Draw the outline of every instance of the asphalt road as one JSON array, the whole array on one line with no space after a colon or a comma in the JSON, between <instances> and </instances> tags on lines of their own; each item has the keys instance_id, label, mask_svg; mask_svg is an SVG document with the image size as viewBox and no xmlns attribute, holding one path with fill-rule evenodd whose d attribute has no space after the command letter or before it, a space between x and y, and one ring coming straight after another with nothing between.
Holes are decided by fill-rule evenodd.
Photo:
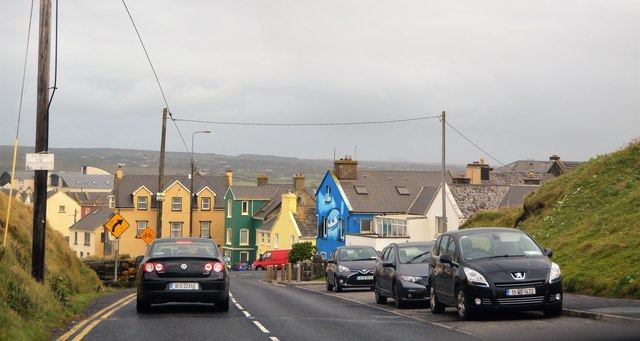
<instances>
[{"instance_id":1,"label":"asphalt road","mask_svg":"<svg viewBox=\"0 0 640 341\"><path fill-rule=\"evenodd\" d=\"M340 293L327 292L323 283L299 286L287 286L264 283L264 272L249 272L232 272L231 285L232 301L229 312L215 312L209 304L175 304L153 305L151 313L141 314L136 313L133 291L129 290L122 292L116 297L94 306L89 318L75 325L74 329L61 336L57 335L54 339L73 340L315 340L408 340L419 339L446 340L498 339L538 340L542 339L585 340L619 339L635 340L640 333L640 325L597 320L566 316L550 319L537 312L485 315L477 321L458 322L455 311L449 307L444 314L432 315L425 306L415 305L405 309L396 309L391 299L387 304L381 305L375 303L373 292L366 290L346 290Z\"/></svg>"}]
</instances>

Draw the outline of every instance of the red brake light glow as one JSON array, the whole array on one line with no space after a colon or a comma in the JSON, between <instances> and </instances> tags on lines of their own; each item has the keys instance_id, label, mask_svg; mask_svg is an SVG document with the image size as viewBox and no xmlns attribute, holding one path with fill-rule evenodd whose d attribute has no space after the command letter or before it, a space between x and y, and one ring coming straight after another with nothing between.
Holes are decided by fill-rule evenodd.
<instances>
[{"instance_id":1,"label":"red brake light glow","mask_svg":"<svg viewBox=\"0 0 640 341\"><path fill-rule=\"evenodd\" d=\"M210 272L213 268L213 264L211 263L206 263L204 266L204 271L206 272Z\"/></svg>"},{"instance_id":2,"label":"red brake light glow","mask_svg":"<svg viewBox=\"0 0 640 341\"><path fill-rule=\"evenodd\" d=\"M205 273L209 273L213 270L215 272L222 272L224 269L224 264L219 262L208 262L207 264L206 262L203 268L203 269Z\"/></svg>"},{"instance_id":3,"label":"red brake light glow","mask_svg":"<svg viewBox=\"0 0 640 341\"><path fill-rule=\"evenodd\" d=\"M222 263L216 262L213 266L213 270L216 272L220 272L224 270L224 265Z\"/></svg>"},{"instance_id":4,"label":"red brake light glow","mask_svg":"<svg viewBox=\"0 0 640 341\"><path fill-rule=\"evenodd\" d=\"M164 265L160 263L156 263L150 262L149 263L145 263L143 266L143 271L149 273L150 273L155 271L159 273L163 273L165 270Z\"/></svg>"},{"instance_id":5,"label":"red brake light glow","mask_svg":"<svg viewBox=\"0 0 640 341\"><path fill-rule=\"evenodd\" d=\"M187 240L183 241L176 241L176 244L192 244L192 242Z\"/></svg>"}]
</instances>

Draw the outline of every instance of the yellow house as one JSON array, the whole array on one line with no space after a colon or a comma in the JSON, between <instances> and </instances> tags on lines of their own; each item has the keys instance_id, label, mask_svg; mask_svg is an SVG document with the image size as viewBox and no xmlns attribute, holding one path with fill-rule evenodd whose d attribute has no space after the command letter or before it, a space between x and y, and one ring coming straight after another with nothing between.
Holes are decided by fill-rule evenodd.
<instances>
[{"instance_id":1,"label":"yellow house","mask_svg":"<svg viewBox=\"0 0 640 341\"><path fill-rule=\"evenodd\" d=\"M114 196L114 208L131 226L123 232L119 239L119 254L128 254L133 257L141 255L146 251L147 245L145 241L140 238L140 233L148 227L156 233L157 237L186 237L190 236L212 238L220 245L223 237L224 215L224 194L231 179L230 171L226 176L210 176L196 175L193 180L193 206L191 216L189 211L191 179L185 176L165 176L163 190L158 192L159 178L155 175L124 175L120 167L116 173ZM159 205L161 209L161 224L158 223L158 209Z\"/></svg>"},{"instance_id":2,"label":"yellow house","mask_svg":"<svg viewBox=\"0 0 640 341\"><path fill-rule=\"evenodd\" d=\"M282 195L281 207L278 215L266 221L262 226L257 229L258 256L268 250L283 249L291 249L294 244L300 242L310 242L315 246L317 233L315 206L308 205L308 206L297 205L298 196L294 193L286 193Z\"/></svg>"},{"instance_id":3,"label":"yellow house","mask_svg":"<svg viewBox=\"0 0 640 341\"><path fill-rule=\"evenodd\" d=\"M88 214L83 218L69 228L71 239L70 247L80 259L92 256L96 256L100 257L112 255L111 243L107 243L107 247L105 250L105 234L108 233L103 226L111 217L113 213L112 209L105 207L100 207Z\"/></svg>"},{"instance_id":4,"label":"yellow house","mask_svg":"<svg viewBox=\"0 0 640 341\"><path fill-rule=\"evenodd\" d=\"M47 221L51 228L61 233L67 242L73 242L70 238L69 228L80 219L81 213L81 206L72 198L64 192L53 191L47 193L47 206L46 213Z\"/></svg>"}]
</instances>

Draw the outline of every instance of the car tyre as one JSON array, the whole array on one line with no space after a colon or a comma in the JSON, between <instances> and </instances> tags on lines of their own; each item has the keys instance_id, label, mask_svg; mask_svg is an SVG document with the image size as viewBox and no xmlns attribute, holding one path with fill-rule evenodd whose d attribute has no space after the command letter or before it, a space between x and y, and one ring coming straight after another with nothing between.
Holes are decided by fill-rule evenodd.
<instances>
[{"instance_id":1,"label":"car tyre","mask_svg":"<svg viewBox=\"0 0 640 341\"><path fill-rule=\"evenodd\" d=\"M382 295L379 289L376 288L374 292L375 293L375 297L376 303L381 304L386 304L387 302L387 297Z\"/></svg>"},{"instance_id":2,"label":"car tyre","mask_svg":"<svg viewBox=\"0 0 640 341\"><path fill-rule=\"evenodd\" d=\"M438 300L435 294L435 290L434 289L430 284L429 289L429 299L430 309L433 315L434 314L440 314L444 312L445 310L445 306L441 303Z\"/></svg>"},{"instance_id":3,"label":"car tyre","mask_svg":"<svg viewBox=\"0 0 640 341\"><path fill-rule=\"evenodd\" d=\"M226 299L222 301L218 301L214 302L214 310L224 312L228 312L229 310L229 297L226 298Z\"/></svg>"},{"instance_id":4,"label":"car tyre","mask_svg":"<svg viewBox=\"0 0 640 341\"><path fill-rule=\"evenodd\" d=\"M151 305L149 301L141 299L139 295L137 295L136 302L136 311L142 313L144 313L149 312L150 308Z\"/></svg>"},{"instance_id":5,"label":"car tyre","mask_svg":"<svg viewBox=\"0 0 640 341\"><path fill-rule=\"evenodd\" d=\"M469 307L463 290L461 288L457 288L456 291L456 307L458 312L458 316L460 320L465 321L470 320L472 316L471 312L469 311Z\"/></svg>"},{"instance_id":6,"label":"car tyre","mask_svg":"<svg viewBox=\"0 0 640 341\"><path fill-rule=\"evenodd\" d=\"M255 270L260 271L264 270L263 266L259 265L257 266L256 266Z\"/></svg>"},{"instance_id":7,"label":"car tyre","mask_svg":"<svg viewBox=\"0 0 640 341\"><path fill-rule=\"evenodd\" d=\"M336 293L342 292L342 287L339 282L339 279L335 277L334 278L334 288Z\"/></svg>"},{"instance_id":8,"label":"car tyre","mask_svg":"<svg viewBox=\"0 0 640 341\"><path fill-rule=\"evenodd\" d=\"M326 287L327 291L333 291L334 287L332 284L331 285L328 279L328 275L326 278Z\"/></svg>"},{"instance_id":9,"label":"car tyre","mask_svg":"<svg viewBox=\"0 0 640 341\"><path fill-rule=\"evenodd\" d=\"M404 304L401 297L400 296L397 285L395 285L393 286L393 290L394 306L397 308L403 308Z\"/></svg>"},{"instance_id":10,"label":"car tyre","mask_svg":"<svg viewBox=\"0 0 640 341\"><path fill-rule=\"evenodd\" d=\"M558 306L556 307L552 307L543 309L543 314L544 312L545 317L557 317L561 315L562 311L562 306Z\"/></svg>"}]
</instances>

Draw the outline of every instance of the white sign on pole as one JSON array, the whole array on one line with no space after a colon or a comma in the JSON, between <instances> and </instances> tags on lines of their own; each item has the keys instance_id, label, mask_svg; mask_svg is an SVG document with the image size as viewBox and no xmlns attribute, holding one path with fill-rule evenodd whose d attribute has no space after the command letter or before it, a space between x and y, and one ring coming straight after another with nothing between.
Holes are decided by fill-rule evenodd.
<instances>
[{"instance_id":1,"label":"white sign on pole","mask_svg":"<svg viewBox=\"0 0 640 341\"><path fill-rule=\"evenodd\" d=\"M54 154L29 153L26 156L26 170L47 170L49 171L54 170Z\"/></svg>"}]
</instances>

